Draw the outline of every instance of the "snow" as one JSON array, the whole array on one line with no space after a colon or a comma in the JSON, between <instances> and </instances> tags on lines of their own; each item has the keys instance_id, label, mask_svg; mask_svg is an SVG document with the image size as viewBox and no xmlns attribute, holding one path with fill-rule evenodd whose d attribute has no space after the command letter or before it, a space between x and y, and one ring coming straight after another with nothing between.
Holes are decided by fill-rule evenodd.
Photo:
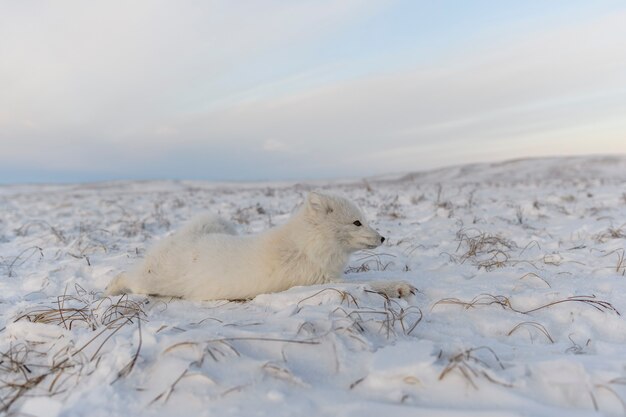
<instances>
[{"instance_id":1,"label":"snow","mask_svg":"<svg viewBox=\"0 0 626 417\"><path fill-rule=\"evenodd\" d=\"M626 314L626 157L578 157L511 161L497 164L476 164L425 172L328 183L281 183L237 184L182 181L122 182L74 185L13 185L0 187L0 406L6 411L37 416L193 415L350 416L555 416L624 415L626 409L626 322L620 313ZM253 233L284 222L313 187L343 194L357 202L387 240L382 248L355 254L347 270L347 282L337 285L298 287L276 294L264 294L246 302L191 302L175 299L139 296L102 298L102 291L111 278L141 257L147 248L198 213L211 210L238 223L241 233ZM362 280L409 280L420 292L410 300L389 300L367 290Z\"/></svg>"},{"instance_id":2,"label":"snow","mask_svg":"<svg viewBox=\"0 0 626 417\"><path fill-rule=\"evenodd\" d=\"M38 417L57 417L62 408L62 403L53 399L46 397L35 397L25 400L21 408L21 412L25 415L28 415Z\"/></svg>"}]
</instances>

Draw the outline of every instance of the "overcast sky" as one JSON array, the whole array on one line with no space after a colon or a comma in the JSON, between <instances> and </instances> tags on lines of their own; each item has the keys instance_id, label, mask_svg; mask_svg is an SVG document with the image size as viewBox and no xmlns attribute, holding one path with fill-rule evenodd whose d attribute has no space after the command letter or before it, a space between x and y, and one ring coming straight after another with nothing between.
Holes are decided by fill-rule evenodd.
<instances>
[{"instance_id":1,"label":"overcast sky","mask_svg":"<svg viewBox=\"0 0 626 417\"><path fill-rule=\"evenodd\" d=\"M619 1L558 0L426 1L309 0L189 1L70 1L46 2L22 0L0 2L0 182L72 182L117 179L160 179L263 180L350 177L427 169L445 165L531 156L626 153L626 3Z\"/></svg>"}]
</instances>

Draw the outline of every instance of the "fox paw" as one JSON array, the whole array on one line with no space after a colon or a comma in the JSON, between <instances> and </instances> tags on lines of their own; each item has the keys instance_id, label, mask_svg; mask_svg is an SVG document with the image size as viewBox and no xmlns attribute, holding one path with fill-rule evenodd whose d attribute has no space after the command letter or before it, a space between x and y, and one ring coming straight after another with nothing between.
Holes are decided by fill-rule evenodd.
<instances>
[{"instance_id":1,"label":"fox paw","mask_svg":"<svg viewBox=\"0 0 626 417\"><path fill-rule=\"evenodd\" d=\"M407 299L411 296L416 294L417 290L414 286L404 281L398 281L394 282L380 282L372 283L371 287L373 291L380 293L390 298L402 298Z\"/></svg>"}]
</instances>

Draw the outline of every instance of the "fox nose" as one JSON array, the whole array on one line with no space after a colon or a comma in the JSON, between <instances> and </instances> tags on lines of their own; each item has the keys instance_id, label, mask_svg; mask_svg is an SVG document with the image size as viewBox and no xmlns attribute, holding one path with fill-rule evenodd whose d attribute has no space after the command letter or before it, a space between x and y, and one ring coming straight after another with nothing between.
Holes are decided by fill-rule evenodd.
<instances>
[{"instance_id":1,"label":"fox nose","mask_svg":"<svg viewBox=\"0 0 626 417\"><path fill-rule=\"evenodd\" d=\"M387 239L385 237L381 236L381 244L385 242L384 241Z\"/></svg>"}]
</instances>

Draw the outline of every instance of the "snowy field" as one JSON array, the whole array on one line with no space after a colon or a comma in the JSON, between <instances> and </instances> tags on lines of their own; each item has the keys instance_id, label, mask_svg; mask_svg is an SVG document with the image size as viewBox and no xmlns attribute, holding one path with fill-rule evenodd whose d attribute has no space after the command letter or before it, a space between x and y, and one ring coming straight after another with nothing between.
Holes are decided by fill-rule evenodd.
<instances>
[{"instance_id":1,"label":"snowy field","mask_svg":"<svg viewBox=\"0 0 626 417\"><path fill-rule=\"evenodd\" d=\"M1 186L0 195L0 414L46 416L205 416L552 416L625 415L626 407L626 158L594 158L528 160L450 168L427 172L324 184L216 184L200 182L125 182L59 186ZM356 201L387 240L378 250L357 253L349 262L346 284L295 288L282 293L262 295L245 302L196 302L141 296L103 298L101 293L111 278L143 256L147 248L199 212L214 211L238 224L241 233L254 233L284 222L312 188L340 193ZM349 279L409 280L420 291L409 300L388 300Z\"/></svg>"}]
</instances>

